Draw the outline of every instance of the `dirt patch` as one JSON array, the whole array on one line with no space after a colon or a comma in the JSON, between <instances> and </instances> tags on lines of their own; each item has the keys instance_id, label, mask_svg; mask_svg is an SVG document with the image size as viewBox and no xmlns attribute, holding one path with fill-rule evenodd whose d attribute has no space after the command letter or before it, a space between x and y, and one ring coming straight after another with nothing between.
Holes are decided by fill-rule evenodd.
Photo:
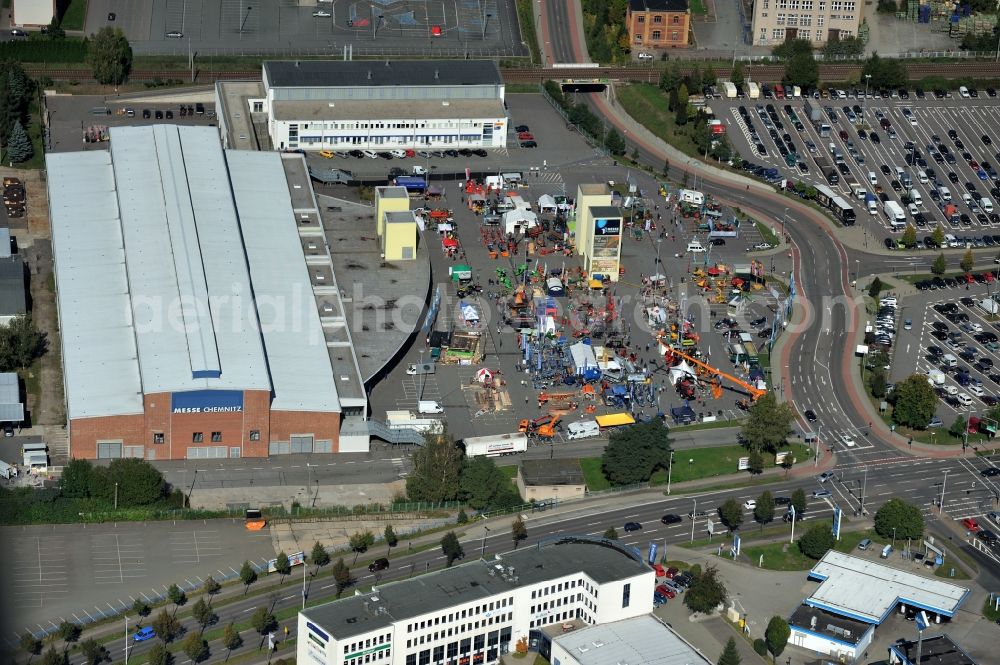
<instances>
[{"instance_id":1,"label":"dirt patch","mask_svg":"<svg viewBox=\"0 0 1000 665\"><path fill-rule=\"evenodd\" d=\"M61 362L61 349L56 310L52 251L49 237L32 237L29 232L28 246L22 246L23 257L28 268L32 318L39 330L47 334L48 350L29 371L31 375L26 383L38 383L34 394L28 394L28 407L33 425L65 425L63 381Z\"/></svg>"}]
</instances>

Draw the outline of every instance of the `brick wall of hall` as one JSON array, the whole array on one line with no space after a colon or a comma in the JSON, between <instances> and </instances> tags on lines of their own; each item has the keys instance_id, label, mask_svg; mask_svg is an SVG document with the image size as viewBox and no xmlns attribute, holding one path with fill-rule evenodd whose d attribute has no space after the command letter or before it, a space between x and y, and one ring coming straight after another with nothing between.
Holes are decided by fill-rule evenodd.
<instances>
[{"instance_id":1,"label":"brick wall of hall","mask_svg":"<svg viewBox=\"0 0 1000 665\"><path fill-rule=\"evenodd\" d=\"M312 435L315 440L332 440L332 452L339 452L340 413L334 412L319 413L315 412L287 411L272 411L270 423L271 438L276 441L289 441L292 435Z\"/></svg>"},{"instance_id":2,"label":"brick wall of hall","mask_svg":"<svg viewBox=\"0 0 1000 665\"><path fill-rule=\"evenodd\" d=\"M81 459L97 459L97 441L121 439L125 445L137 445L144 440L144 417L141 413L136 415L114 416L72 419L69 423L70 451L71 457Z\"/></svg>"},{"instance_id":3,"label":"brick wall of hall","mask_svg":"<svg viewBox=\"0 0 1000 665\"><path fill-rule=\"evenodd\" d=\"M268 456L270 395L269 391L243 391L243 412L229 413L196 413L172 414L171 409L171 393L148 394L144 397L146 416L146 447L156 449L156 459L185 459L188 455L188 449L194 447L224 446L228 448L240 447L242 457L264 457ZM164 433L164 444L153 444L153 436L158 432ZM221 433L221 441L212 441L213 432ZM201 443L196 443L193 437L196 432L201 432ZM258 440L251 440L251 431L259 432Z\"/></svg>"}]
</instances>

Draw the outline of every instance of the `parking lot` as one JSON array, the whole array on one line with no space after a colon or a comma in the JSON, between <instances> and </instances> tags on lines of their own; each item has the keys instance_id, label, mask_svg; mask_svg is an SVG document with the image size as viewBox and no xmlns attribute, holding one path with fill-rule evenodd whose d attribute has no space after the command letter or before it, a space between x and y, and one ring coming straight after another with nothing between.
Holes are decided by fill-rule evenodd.
<instances>
[{"instance_id":1,"label":"parking lot","mask_svg":"<svg viewBox=\"0 0 1000 665\"><path fill-rule=\"evenodd\" d=\"M859 224L863 224L879 244L902 232L906 224L893 225L886 214L883 200L878 200L871 215L863 199L849 185L855 183L881 199L899 202L907 222L916 225L920 248L934 245L929 236L938 223L957 237L954 246L987 246L1000 244L1000 238L993 237L1000 228L1000 215L997 210L1000 147L991 138L1000 134L1000 104L995 91L976 91L976 97L965 97L957 90L937 99L934 93L913 90L865 96L864 92L842 99L808 99L809 104L822 110L819 123L809 122L804 99L723 99L717 114L731 125L730 138L744 159L774 170L779 176L810 185L830 187L854 208ZM843 161L838 167L839 183L831 186L817 165L817 158L836 164L831 148L835 148ZM797 157L790 168L781 153L792 147ZM760 144L752 143L748 125L755 126ZM830 126L829 136L821 136L816 124ZM946 220L945 208L949 202L956 208ZM738 110L744 106L751 123Z\"/></svg>"},{"instance_id":2,"label":"parking lot","mask_svg":"<svg viewBox=\"0 0 1000 665\"><path fill-rule=\"evenodd\" d=\"M1000 297L996 281L981 280L971 284L951 279L945 281L955 285L933 290L927 290L901 301L898 311L890 381L897 382L915 373L927 374L933 381L941 401L932 427L948 427L959 414L967 417L980 415L1000 402L1000 321L987 311Z\"/></svg>"}]
</instances>

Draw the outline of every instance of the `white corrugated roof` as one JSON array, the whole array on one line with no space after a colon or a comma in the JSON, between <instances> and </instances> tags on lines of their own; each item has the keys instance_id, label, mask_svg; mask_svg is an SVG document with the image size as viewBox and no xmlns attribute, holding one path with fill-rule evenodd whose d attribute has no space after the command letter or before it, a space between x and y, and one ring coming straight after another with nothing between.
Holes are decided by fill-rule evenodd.
<instances>
[{"instance_id":1,"label":"white corrugated roof","mask_svg":"<svg viewBox=\"0 0 1000 665\"><path fill-rule=\"evenodd\" d=\"M255 311L235 208L228 190L228 171L215 129L208 127L182 127L171 125L111 128L111 153L118 194L143 389L146 394L211 389L270 390L262 342L255 325Z\"/></svg>"},{"instance_id":2,"label":"white corrugated roof","mask_svg":"<svg viewBox=\"0 0 1000 665\"><path fill-rule=\"evenodd\" d=\"M946 581L902 570L870 560L830 550L811 571L810 575L824 580L816 591L806 600L806 604L871 623L880 623L899 603L924 608L946 616L952 616L969 593L968 589Z\"/></svg>"},{"instance_id":3,"label":"white corrugated roof","mask_svg":"<svg viewBox=\"0 0 1000 665\"><path fill-rule=\"evenodd\" d=\"M68 417L72 419L106 415L143 413L142 393L132 321L123 243L110 153L104 150L72 153L49 153L46 157L51 221Z\"/></svg>"},{"instance_id":4,"label":"white corrugated roof","mask_svg":"<svg viewBox=\"0 0 1000 665\"><path fill-rule=\"evenodd\" d=\"M553 641L567 651L578 665L620 665L624 663L648 665L710 665L710 661L664 624L648 614L633 618L584 628L553 637Z\"/></svg>"},{"instance_id":5,"label":"white corrugated roof","mask_svg":"<svg viewBox=\"0 0 1000 665\"><path fill-rule=\"evenodd\" d=\"M326 342L292 209L292 202L279 154L232 150L226 153L256 299L263 304L258 308L274 391L272 410L323 411L340 411L340 406L336 383Z\"/></svg>"},{"instance_id":6,"label":"white corrugated roof","mask_svg":"<svg viewBox=\"0 0 1000 665\"><path fill-rule=\"evenodd\" d=\"M50 24L55 14L55 2L52 0L13 0L12 10L13 8L13 25L20 26L46 26Z\"/></svg>"}]
</instances>

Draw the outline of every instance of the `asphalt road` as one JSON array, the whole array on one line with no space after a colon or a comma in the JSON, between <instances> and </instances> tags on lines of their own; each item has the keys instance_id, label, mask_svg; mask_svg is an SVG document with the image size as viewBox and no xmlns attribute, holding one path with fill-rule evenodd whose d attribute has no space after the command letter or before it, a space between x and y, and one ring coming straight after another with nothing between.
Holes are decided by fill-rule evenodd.
<instances>
[{"instance_id":1,"label":"asphalt road","mask_svg":"<svg viewBox=\"0 0 1000 665\"><path fill-rule=\"evenodd\" d=\"M821 484L815 477L804 477L768 486L776 496L789 496L795 488L803 488L809 495L816 490L829 490L829 497L809 498L804 521L831 517L834 505L841 507L849 523L864 491L867 495L866 508L872 513L886 500L898 496L920 507L935 532L954 547L962 543L964 532L955 520L993 510L1000 486L979 474L990 463L981 459L921 460L898 459L869 466L867 477L862 464L845 465L838 470L838 477ZM674 547L693 538L706 538L709 518L714 522L716 535L724 531L716 516L716 508L731 497L741 502L758 495L762 488L744 488L665 498L655 494L604 497L548 513L540 511L527 516L528 539L518 545L522 548L554 536L577 534L599 535L614 526L623 542L645 549L653 541L666 548L666 558L684 559L684 553ZM401 547L389 553L392 567L377 579L367 571L367 562L385 553L378 545L361 558L352 571L360 587L397 580L444 566L444 559L438 547L409 555ZM275 610L301 606L302 572L297 569L281 588L266 595L242 599L225 606L218 604L219 626L232 621L244 621L256 606L268 604ZM489 531L480 526L466 526L461 541L468 558L512 550L507 517L491 521ZM334 599L336 590L327 568L318 578L306 577L306 591L309 604ZM983 584L994 589L1000 565L991 555L975 554L983 570ZM659 519L668 512L684 516L681 523L665 527ZM941 482L945 482L945 515L942 520L934 503L941 495ZM622 527L627 520L642 523L643 530L625 534ZM755 529L751 512L745 511L744 531ZM214 644L211 661L221 660L224 649ZM133 656L148 650L150 643L136 644ZM256 648L256 642L248 633L244 637L250 643L244 649ZM687 514L695 511L702 516L692 523ZM113 645L120 652L120 642Z\"/></svg>"}]
</instances>

